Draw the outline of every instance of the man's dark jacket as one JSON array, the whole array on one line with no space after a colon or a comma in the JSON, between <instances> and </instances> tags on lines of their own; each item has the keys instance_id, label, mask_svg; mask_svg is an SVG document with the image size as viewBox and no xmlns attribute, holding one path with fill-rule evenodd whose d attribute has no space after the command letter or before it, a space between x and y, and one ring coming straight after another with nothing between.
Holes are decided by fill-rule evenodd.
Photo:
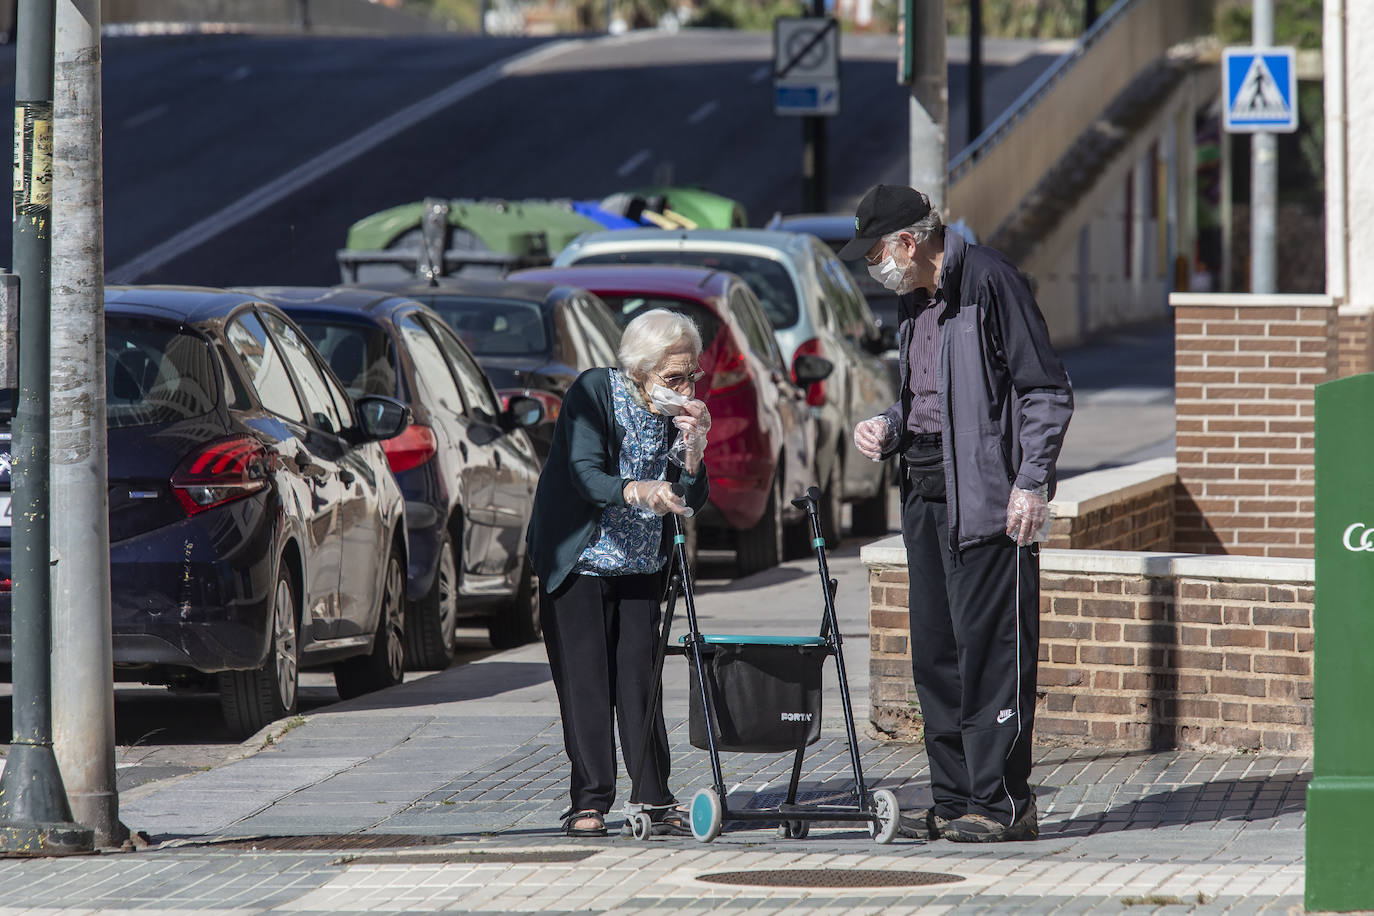
<instances>
[{"instance_id":1,"label":"man's dark jacket","mask_svg":"<svg viewBox=\"0 0 1374 916\"><path fill-rule=\"evenodd\" d=\"M531 562L545 592L552 592L562 584L587 546L591 544L604 506L627 506L622 492L628 479L620 476L620 449L626 432L615 416L609 368L593 368L581 373L565 395L555 428L551 448L539 480L527 537ZM698 512L706 504L709 488L704 461L695 475L682 471L679 481L685 488L684 502ZM670 445L678 431L667 418Z\"/></svg>"},{"instance_id":2,"label":"man's dark jacket","mask_svg":"<svg viewBox=\"0 0 1374 916\"><path fill-rule=\"evenodd\" d=\"M1033 490L1045 484L1051 498L1055 490L1055 467L1074 405L1069 378L1050 341L1045 321L1023 276L999 251L967 242L956 233L947 231L939 284L943 295L938 391L942 406L942 432L951 546L958 549L1004 535L1011 487ZM911 439L905 427L912 397L908 385L913 317L929 300L920 290L899 298L900 400L884 413L902 433L883 457L903 453ZM903 499L909 485L904 458L901 477Z\"/></svg>"}]
</instances>

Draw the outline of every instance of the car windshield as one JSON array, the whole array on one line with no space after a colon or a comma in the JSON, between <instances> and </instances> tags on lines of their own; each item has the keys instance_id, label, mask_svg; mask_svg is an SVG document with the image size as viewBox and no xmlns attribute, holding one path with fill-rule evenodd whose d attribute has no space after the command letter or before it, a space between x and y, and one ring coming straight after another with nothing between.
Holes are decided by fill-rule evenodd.
<instances>
[{"instance_id":1,"label":"car windshield","mask_svg":"<svg viewBox=\"0 0 1374 916\"><path fill-rule=\"evenodd\" d=\"M397 396L398 386L395 351L389 334L374 325L340 321L336 323L315 319L298 319L297 322L343 384L349 396L355 398L365 395Z\"/></svg>"},{"instance_id":2,"label":"car windshield","mask_svg":"<svg viewBox=\"0 0 1374 916\"><path fill-rule=\"evenodd\" d=\"M672 297L648 295L613 295L599 294L600 298L606 303L616 321L622 328L643 312L653 309L666 309L686 315L695 323L704 345L709 346L718 333L721 322L717 315L698 302Z\"/></svg>"},{"instance_id":3,"label":"car windshield","mask_svg":"<svg viewBox=\"0 0 1374 916\"><path fill-rule=\"evenodd\" d=\"M210 412L218 401L214 362L209 346L205 340L177 326L161 322L109 317L106 323L106 426L111 429L143 425L168 423L204 415Z\"/></svg>"},{"instance_id":4,"label":"car windshield","mask_svg":"<svg viewBox=\"0 0 1374 916\"><path fill-rule=\"evenodd\" d=\"M459 336L476 356L541 356L549 353L550 345L543 318L542 303L503 299L490 299L452 295L412 296L431 306Z\"/></svg>"},{"instance_id":5,"label":"car windshield","mask_svg":"<svg viewBox=\"0 0 1374 916\"><path fill-rule=\"evenodd\" d=\"M860 259L852 261L842 261L857 283L860 289L866 297L885 297L895 295L872 277L867 268L866 260ZM837 254L849 240L844 238L837 240L826 240L826 244Z\"/></svg>"},{"instance_id":6,"label":"car windshield","mask_svg":"<svg viewBox=\"0 0 1374 916\"><path fill-rule=\"evenodd\" d=\"M594 255L578 259L577 264L657 264L705 267L736 274L748 283L759 299L773 327L784 328L793 326L798 320L798 304L796 288L789 273L780 262L761 256L724 252L685 250L648 251L637 250Z\"/></svg>"}]
</instances>

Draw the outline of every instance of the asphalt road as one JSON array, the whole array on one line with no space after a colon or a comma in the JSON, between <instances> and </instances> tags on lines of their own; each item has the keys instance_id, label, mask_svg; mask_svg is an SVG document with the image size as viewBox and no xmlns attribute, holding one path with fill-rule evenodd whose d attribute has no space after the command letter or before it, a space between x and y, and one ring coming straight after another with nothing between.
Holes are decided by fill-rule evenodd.
<instances>
[{"instance_id":1,"label":"asphalt road","mask_svg":"<svg viewBox=\"0 0 1374 916\"><path fill-rule=\"evenodd\" d=\"M800 206L801 122L772 115L770 90L771 38L763 33L691 32L552 42L537 39L454 37L363 39L226 35L107 39L103 48L107 274L110 281L214 285L324 283L338 280L333 257L351 223L366 213L426 196L593 198L660 178L693 182L743 201L756 224ZM849 210L869 183L903 177L906 167L906 92L894 82L894 39L845 36L842 52L843 111L829 122L831 206ZM1007 105L1055 56L1026 42L993 42L986 47L985 106L989 119ZM965 137L963 42L951 42L950 101L952 148ZM0 48L0 91L12 92L13 47ZM8 250L8 225L0 227L0 250ZM493 65L534 53L504 70Z\"/></svg>"}]
</instances>

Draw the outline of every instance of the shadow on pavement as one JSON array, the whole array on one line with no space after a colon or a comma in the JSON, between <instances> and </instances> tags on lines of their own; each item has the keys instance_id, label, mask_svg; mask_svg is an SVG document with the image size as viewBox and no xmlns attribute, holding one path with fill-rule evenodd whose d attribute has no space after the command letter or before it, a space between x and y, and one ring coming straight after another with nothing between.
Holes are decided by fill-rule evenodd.
<instances>
[{"instance_id":1,"label":"shadow on pavement","mask_svg":"<svg viewBox=\"0 0 1374 916\"><path fill-rule=\"evenodd\" d=\"M487 698L550 681L550 671L547 662L488 661L478 664L456 666L426 678L405 683L374 694L367 695L318 710L319 715L365 709L384 709L422 706Z\"/></svg>"},{"instance_id":2,"label":"shadow on pavement","mask_svg":"<svg viewBox=\"0 0 1374 916\"><path fill-rule=\"evenodd\" d=\"M1306 789L1311 777L1310 772L1279 777L1224 780L1184 785L1101 810L1059 819L1057 810L1042 816L1040 826L1043 837L1070 838L1119 831L1155 829L1231 821L1257 821L1298 814L1305 810ZM1050 801L1059 809L1064 803L1054 797L1058 790L1041 787L1036 794L1042 811Z\"/></svg>"}]
</instances>

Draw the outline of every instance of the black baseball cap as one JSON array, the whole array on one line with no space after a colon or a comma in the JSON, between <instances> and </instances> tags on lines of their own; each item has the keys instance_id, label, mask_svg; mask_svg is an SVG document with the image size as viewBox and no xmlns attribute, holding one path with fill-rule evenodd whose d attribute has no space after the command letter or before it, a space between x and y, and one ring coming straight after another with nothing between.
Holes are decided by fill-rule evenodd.
<instances>
[{"instance_id":1,"label":"black baseball cap","mask_svg":"<svg viewBox=\"0 0 1374 916\"><path fill-rule=\"evenodd\" d=\"M839 257L846 260L857 260L866 256L868 251L885 235L909 227L926 216L932 209L927 195L907 186L879 184L870 189L858 204L855 221L855 237L838 251Z\"/></svg>"}]
</instances>

